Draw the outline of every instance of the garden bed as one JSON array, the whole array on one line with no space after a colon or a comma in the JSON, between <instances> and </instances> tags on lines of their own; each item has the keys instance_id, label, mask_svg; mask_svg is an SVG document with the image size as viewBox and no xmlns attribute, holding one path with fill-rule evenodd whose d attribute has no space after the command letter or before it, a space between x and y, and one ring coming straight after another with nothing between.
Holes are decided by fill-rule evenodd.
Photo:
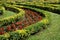
<instances>
[{"instance_id":1,"label":"garden bed","mask_svg":"<svg viewBox=\"0 0 60 40\"><path fill-rule=\"evenodd\" d=\"M14 22L14 19L12 23L10 23L8 22L9 24L4 25L3 27L0 27L0 38L1 40L25 40L26 37L28 37L29 35L33 34L39 31L39 30L44 29L46 25L49 24L49 15L47 14L47 12L41 10L40 9L34 8L28 6L23 6L22 8L21 6L18 6L19 7L13 6L15 9L17 8L19 10L21 8L24 11L25 14L24 14L25 17L24 18L23 20L19 21L21 19L19 18L19 20L17 20L16 22ZM8 6L12 8L11 6ZM10 20L8 20L9 22ZM19 16L20 17L21 15ZM6 21L7 22L7 21ZM8 34L8 35L7 35Z\"/></svg>"}]
</instances>

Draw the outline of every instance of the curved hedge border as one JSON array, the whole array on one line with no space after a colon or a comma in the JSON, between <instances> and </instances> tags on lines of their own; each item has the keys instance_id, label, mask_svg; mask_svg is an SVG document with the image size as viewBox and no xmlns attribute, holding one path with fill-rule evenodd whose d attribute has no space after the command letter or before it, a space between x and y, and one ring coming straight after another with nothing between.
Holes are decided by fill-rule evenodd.
<instances>
[{"instance_id":1,"label":"curved hedge border","mask_svg":"<svg viewBox=\"0 0 60 40\"><path fill-rule=\"evenodd\" d=\"M24 6L18 6L21 8L27 8L33 10L37 11L35 12L43 13L45 16L42 20L38 22L27 27L21 30L18 30L13 32L5 33L4 35L0 35L0 39L3 40L25 40L25 38L32 34L36 33L37 32L42 29L43 29L43 27L47 26L48 23L49 25L49 20L50 14L47 14L51 12L49 12L35 8ZM7 34L8 34L8 35L7 36Z\"/></svg>"},{"instance_id":2,"label":"curved hedge border","mask_svg":"<svg viewBox=\"0 0 60 40\"><path fill-rule=\"evenodd\" d=\"M49 6L44 6L44 4L40 5L36 5L38 6L34 5L28 4L30 5L26 4L16 4L18 5L27 6L37 8L48 11L55 13L56 13L60 14L60 9L58 8L56 8L52 6L47 5Z\"/></svg>"},{"instance_id":3,"label":"curved hedge border","mask_svg":"<svg viewBox=\"0 0 60 40\"><path fill-rule=\"evenodd\" d=\"M24 17L25 11L24 11L21 9L14 7L8 6L15 9L20 11L18 12L20 13L18 13L15 15L8 17L1 19L0 20L0 26L4 25L5 23L5 25L11 23L15 22L20 19L21 21Z\"/></svg>"},{"instance_id":4,"label":"curved hedge border","mask_svg":"<svg viewBox=\"0 0 60 40\"><path fill-rule=\"evenodd\" d=\"M50 12L42 10L41 9L29 6L24 6L20 5L19 7L19 5L15 5L15 7L24 9L25 8L38 12L45 15L45 18L49 19L50 15L51 14L47 14Z\"/></svg>"}]
</instances>

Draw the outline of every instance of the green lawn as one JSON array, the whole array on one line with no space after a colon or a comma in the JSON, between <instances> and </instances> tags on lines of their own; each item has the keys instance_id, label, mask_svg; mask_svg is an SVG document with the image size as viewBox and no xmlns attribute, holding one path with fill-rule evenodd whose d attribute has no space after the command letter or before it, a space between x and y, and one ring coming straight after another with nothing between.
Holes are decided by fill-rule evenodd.
<instances>
[{"instance_id":1,"label":"green lawn","mask_svg":"<svg viewBox=\"0 0 60 40\"><path fill-rule=\"evenodd\" d=\"M32 35L26 40L60 40L60 15L53 13L51 13L51 23L48 27L48 28L41 31L34 35Z\"/></svg>"},{"instance_id":2,"label":"green lawn","mask_svg":"<svg viewBox=\"0 0 60 40\"><path fill-rule=\"evenodd\" d=\"M10 11L4 10L6 11L2 14L4 15L0 15L0 19L8 17L15 15L15 13Z\"/></svg>"}]
</instances>

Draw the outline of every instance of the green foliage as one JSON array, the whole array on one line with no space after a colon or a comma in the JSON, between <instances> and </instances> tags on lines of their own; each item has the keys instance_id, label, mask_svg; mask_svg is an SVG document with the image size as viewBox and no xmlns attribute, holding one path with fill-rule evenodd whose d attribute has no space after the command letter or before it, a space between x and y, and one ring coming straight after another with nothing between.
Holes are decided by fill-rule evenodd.
<instances>
[{"instance_id":1,"label":"green foliage","mask_svg":"<svg viewBox=\"0 0 60 40\"><path fill-rule=\"evenodd\" d=\"M6 38L2 35L0 35L0 40L7 40L7 38Z\"/></svg>"},{"instance_id":2,"label":"green foliage","mask_svg":"<svg viewBox=\"0 0 60 40\"><path fill-rule=\"evenodd\" d=\"M24 17L25 12L21 9L13 7L14 8L18 10L19 10L19 14L18 12L17 14L6 18L0 19L0 26L8 24L15 22L17 21L15 20L22 20Z\"/></svg>"},{"instance_id":3,"label":"green foliage","mask_svg":"<svg viewBox=\"0 0 60 40\"><path fill-rule=\"evenodd\" d=\"M5 8L1 6L0 7L0 15L4 15L3 14L5 10Z\"/></svg>"},{"instance_id":4,"label":"green foliage","mask_svg":"<svg viewBox=\"0 0 60 40\"><path fill-rule=\"evenodd\" d=\"M40 22L42 21L38 22L29 26L23 29L29 30L30 34L33 34L37 32L43 28L42 25L43 27L43 23Z\"/></svg>"},{"instance_id":5,"label":"green foliage","mask_svg":"<svg viewBox=\"0 0 60 40\"><path fill-rule=\"evenodd\" d=\"M12 32L11 34L10 32L10 36L9 39L12 40L19 40L20 39L20 35L18 33Z\"/></svg>"},{"instance_id":6,"label":"green foliage","mask_svg":"<svg viewBox=\"0 0 60 40\"><path fill-rule=\"evenodd\" d=\"M33 4L17 4L20 5L27 6L28 7L32 7L44 10L52 12L57 13L59 14L60 12L60 5L59 5L55 7L55 5L53 4L37 4L37 7L36 4L31 5ZM47 10L47 9L48 9L49 10Z\"/></svg>"},{"instance_id":7,"label":"green foliage","mask_svg":"<svg viewBox=\"0 0 60 40\"><path fill-rule=\"evenodd\" d=\"M29 37L30 34L28 30L17 30L17 31L6 33L2 35L0 35L0 40L24 40L28 37Z\"/></svg>"}]
</instances>

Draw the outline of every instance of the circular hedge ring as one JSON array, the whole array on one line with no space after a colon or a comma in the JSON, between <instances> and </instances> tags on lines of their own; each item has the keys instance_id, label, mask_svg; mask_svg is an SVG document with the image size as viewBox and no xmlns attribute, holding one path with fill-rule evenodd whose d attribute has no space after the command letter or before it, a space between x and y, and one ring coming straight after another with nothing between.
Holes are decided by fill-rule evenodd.
<instances>
[{"instance_id":1,"label":"circular hedge ring","mask_svg":"<svg viewBox=\"0 0 60 40\"><path fill-rule=\"evenodd\" d=\"M14 7L9 6L5 7L6 10L11 11L12 11L16 13L17 14L9 17L8 17L0 19L0 26L2 26L2 25L11 23L15 22L15 21L20 19L21 21L24 17L24 13L25 14L24 10ZM15 10L16 11L14 11L14 10Z\"/></svg>"}]
</instances>

